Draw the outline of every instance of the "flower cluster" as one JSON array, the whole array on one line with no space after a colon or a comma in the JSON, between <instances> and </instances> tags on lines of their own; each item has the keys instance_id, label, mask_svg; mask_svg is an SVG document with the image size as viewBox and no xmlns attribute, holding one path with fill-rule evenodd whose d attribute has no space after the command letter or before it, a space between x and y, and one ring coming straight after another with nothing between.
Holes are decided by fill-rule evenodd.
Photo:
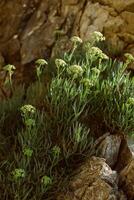
<instances>
[{"instance_id":1,"label":"flower cluster","mask_svg":"<svg viewBox=\"0 0 134 200\"><path fill-rule=\"evenodd\" d=\"M38 59L35 63L35 64L43 66L48 64L46 60L44 59Z\"/></svg>"},{"instance_id":2,"label":"flower cluster","mask_svg":"<svg viewBox=\"0 0 134 200\"><path fill-rule=\"evenodd\" d=\"M31 157L33 153L33 150L31 148L25 147L23 150L23 154L28 157Z\"/></svg>"},{"instance_id":3,"label":"flower cluster","mask_svg":"<svg viewBox=\"0 0 134 200\"><path fill-rule=\"evenodd\" d=\"M68 74L73 76L73 78L78 78L78 77L82 76L83 72L83 70L81 66L77 65L72 65L70 66L69 66L67 70Z\"/></svg>"},{"instance_id":4,"label":"flower cluster","mask_svg":"<svg viewBox=\"0 0 134 200\"><path fill-rule=\"evenodd\" d=\"M40 83L40 77L43 71L43 67L46 65L48 65L47 61L43 59L39 59L35 62L36 66L36 73L39 81Z\"/></svg>"},{"instance_id":5,"label":"flower cluster","mask_svg":"<svg viewBox=\"0 0 134 200\"><path fill-rule=\"evenodd\" d=\"M28 126L29 128L35 126L35 118L36 108L31 105L25 105L20 108L21 114L21 115L23 118L24 122L27 128Z\"/></svg>"},{"instance_id":6,"label":"flower cluster","mask_svg":"<svg viewBox=\"0 0 134 200\"><path fill-rule=\"evenodd\" d=\"M129 97L127 101L127 104L132 105L134 105L134 98L130 97Z\"/></svg>"},{"instance_id":7,"label":"flower cluster","mask_svg":"<svg viewBox=\"0 0 134 200\"><path fill-rule=\"evenodd\" d=\"M68 64L63 60L61 59L56 59L55 62L56 66L58 67L62 66L60 67L63 67Z\"/></svg>"},{"instance_id":8,"label":"flower cluster","mask_svg":"<svg viewBox=\"0 0 134 200\"><path fill-rule=\"evenodd\" d=\"M5 80L5 85L9 83L11 87L12 90L12 76L14 72L15 68L16 69L14 65L9 64L3 67L3 69L7 72L7 76Z\"/></svg>"},{"instance_id":9,"label":"flower cluster","mask_svg":"<svg viewBox=\"0 0 134 200\"><path fill-rule=\"evenodd\" d=\"M72 36L70 40L75 44L81 44L83 42L81 38L77 36L73 36L73 38Z\"/></svg>"},{"instance_id":10,"label":"flower cluster","mask_svg":"<svg viewBox=\"0 0 134 200\"><path fill-rule=\"evenodd\" d=\"M25 170L20 168L16 168L14 171L13 170L11 174L14 180L18 180L18 179L26 177L25 176Z\"/></svg>"},{"instance_id":11,"label":"flower cluster","mask_svg":"<svg viewBox=\"0 0 134 200\"><path fill-rule=\"evenodd\" d=\"M9 64L3 67L5 68L2 68L6 71L10 72L11 73L12 72L16 69L14 65Z\"/></svg>"},{"instance_id":12,"label":"flower cluster","mask_svg":"<svg viewBox=\"0 0 134 200\"><path fill-rule=\"evenodd\" d=\"M41 183L44 184L42 185L46 187L52 184L52 179L51 178L47 176L43 176L41 180Z\"/></svg>"},{"instance_id":13,"label":"flower cluster","mask_svg":"<svg viewBox=\"0 0 134 200\"><path fill-rule=\"evenodd\" d=\"M99 31L94 31L92 35L93 41L98 42L104 41L105 39L105 38L102 33L98 32Z\"/></svg>"},{"instance_id":14,"label":"flower cluster","mask_svg":"<svg viewBox=\"0 0 134 200\"><path fill-rule=\"evenodd\" d=\"M61 152L61 150L59 146L54 146L52 149L52 153L53 157L59 157L59 156Z\"/></svg>"},{"instance_id":15,"label":"flower cluster","mask_svg":"<svg viewBox=\"0 0 134 200\"><path fill-rule=\"evenodd\" d=\"M25 105L20 108L21 112L23 115L30 114L34 114L36 112L36 108L31 105Z\"/></svg>"},{"instance_id":16,"label":"flower cluster","mask_svg":"<svg viewBox=\"0 0 134 200\"><path fill-rule=\"evenodd\" d=\"M108 59L108 56L102 52L102 50L97 47L91 47L89 50L89 54L98 58L104 59Z\"/></svg>"},{"instance_id":17,"label":"flower cluster","mask_svg":"<svg viewBox=\"0 0 134 200\"><path fill-rule=\"evenodd\" d=\"M126 53L124 54L126 58L128 63L134 62L134 58L132 54L128 53Z\"/></svg>"}]
</instances>

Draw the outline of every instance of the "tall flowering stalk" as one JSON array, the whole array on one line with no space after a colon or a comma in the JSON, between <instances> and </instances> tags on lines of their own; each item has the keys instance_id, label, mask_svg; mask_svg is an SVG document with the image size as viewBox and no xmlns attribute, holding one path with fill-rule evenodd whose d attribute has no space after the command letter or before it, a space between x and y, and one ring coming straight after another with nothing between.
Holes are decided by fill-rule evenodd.
<instances>
[{"instance_id":1,"label":"tall flowering stalk","mask_svg":"<svg viewBox=\"0 0 134 200\"><path fill-rule=\"evenodd\" d=\"M40 78L41 80L41 75L43 71L45 65L48 65L47 61L43 59L39 59L35 62L36 66L36 72L39 83L41 81Z\"/></svg>"},{"instance_id":2,"label":"tall flowering stalk","mask_svg":"<svg viewBox=\"0 0 134 200\"><path fill-rule=\"evenodd\" d=\"M3 69L7 72L7 76L5 82L5 84L8 84L8 82L10 86L12 91L13 91L12 81L12 77L14 73L15 68L16 69L14 65L9 64L5 66L4 67Z\"/></svg>"},{"instance_id":3,"label":"tall flowering stalk","mask_svg":"<svg viewBox=\"0 0 134 200\"><path fill-rule=\"evenodd\" d=\"M72 38L70 39L73 44L73 48L71 53L69 57L70 62L75 51L80 44L82 44L82 42L83 42L81 38L77 36L72 36L74 37L70 37Z\"/></svg>"},{"instance_id":4,"label":"tall flowering stalk","mask_svg":"<svg viewBox=\"0 0 134 200\"><path fill-rule=\"evenodd\" d=\"M25 125L26 125L27 128L30 128L35 125L35 121L34 117L36 112L36 108L31 105L25 105L23 106L22 106L20 110L21 110L21 114Z\"/></svg>"}]
</instances>

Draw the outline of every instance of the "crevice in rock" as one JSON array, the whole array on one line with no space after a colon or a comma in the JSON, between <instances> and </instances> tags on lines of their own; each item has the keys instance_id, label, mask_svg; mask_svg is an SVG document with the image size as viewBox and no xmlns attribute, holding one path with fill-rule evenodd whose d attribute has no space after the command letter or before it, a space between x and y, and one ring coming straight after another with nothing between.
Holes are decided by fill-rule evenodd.
<instances>
[{"instance_id":1,"label":"crevice in rock","mask_svg":"<svg viewBox=\"0 0 134 200\"><path fill-rule=\"evenodd\" d=\"M82 7L80 16L79 17L79 26L77 30L78 30L78 34L80 35L80 26L82 17L85 10L86 6L88 2L88 0L85 0Z\"/></svg>"}]
</instances>

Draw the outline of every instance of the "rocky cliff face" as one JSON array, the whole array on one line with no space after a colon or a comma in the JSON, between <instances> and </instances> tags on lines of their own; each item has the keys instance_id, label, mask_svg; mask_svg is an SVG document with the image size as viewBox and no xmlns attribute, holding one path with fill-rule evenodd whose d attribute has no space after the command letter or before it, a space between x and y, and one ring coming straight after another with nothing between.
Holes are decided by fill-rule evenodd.
<instances>
[{"instance_id":1,"label":"rocky cliff face","mask_svg":"<svg viewBox=\"0 0 134 200\"><path fill-rule=\"evenodd\" d=\"M95 30L102 32L106 36L110 49L116 48L116 53L127 51L134 53L134 25L133 21L134 17L134 0L126 0L128 1L120 0L50 0L14 0L10 1L4 0L0 0L0 65L2 65L4 59L6 63L11 63L17 65L22 74L24 64L25 65L30 63L36 59L42 57L48 57L52 55L57 51L59 51L65 48L64 43L71 35L79 35L82 39L87 40L90 36L91 32ZM60 29L60 38L56 42L55 32Z\"/></svg>"}]
</instances>

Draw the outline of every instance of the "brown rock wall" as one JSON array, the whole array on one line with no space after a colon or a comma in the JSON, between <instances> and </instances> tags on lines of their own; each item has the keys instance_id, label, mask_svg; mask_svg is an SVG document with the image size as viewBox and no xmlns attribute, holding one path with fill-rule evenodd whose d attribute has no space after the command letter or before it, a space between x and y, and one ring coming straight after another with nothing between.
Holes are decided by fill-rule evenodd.
<instances>
[{"instance_id":1,"label":"brown rock wall","mask_svg":"<svg viewBox=\"0 0 134 200\"><path fill-rule=\"evenodd\" d=\"M61 41L67 40L70 36L75 34L80 36L82 39L87 40L90 36L91 32L95 30L102 32L106 36L107 40L111 46L117 49L116 53L117 52L121 52L128 51L134 54L134 25L133 21L134 17L134 0L83 0L52 0L54 1L46 0L14 0L10 1L2 0L0 3L0 52L5 59L5 63L12 63L20 67L29 63L40 57L49 57L54 54L54 49L56 48L60 49L59 45L56 44L60 42L55 40L55 30L61 30L62 32Z\"/></svg>"}]
</instances>

